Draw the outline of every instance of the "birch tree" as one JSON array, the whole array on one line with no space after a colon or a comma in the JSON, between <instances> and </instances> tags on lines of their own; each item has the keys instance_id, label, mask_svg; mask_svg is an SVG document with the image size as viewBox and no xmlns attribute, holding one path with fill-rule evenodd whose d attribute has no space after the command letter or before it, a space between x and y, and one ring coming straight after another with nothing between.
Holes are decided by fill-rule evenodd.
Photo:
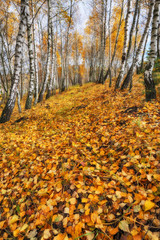
<instances>
[{"instance_id":1,"label":"birch tree","mask_svg":"<svg viewBox=\"0 0 160 240\"><path fill-rule=\"evenodd\" d=\"M148 16L144 30L136 52L135 57L133 61L125 78L122 85L121 89L127 88L129 85L129 84L132 80L133 74L139 62L139 58L143 48L144 43L148 33L150 26L153 14L154 7L155 3L155 0L151 0L149 10Z\"/></svg>"},{"instance_id":2,"label":"birch tree","mask_svg":"<svg viewBox=\"0 0 160 240\"><path fill-rule=\"evenodd\" d=\"M43 83L42 88L40 92L38 102L41 102L43 99L44 94L46 90L48 81L49 79L50 73L51 57L51 30L52 26L51 13L51 3L50 1L52 0L47 0L48 8L48 39L47 52L47 56L46 71L45 78Z\"/></svg>"},{"instance_id":3,"label":"birch tree","mask_svg":"<svg viewBox=\"0 0 160 240\"><path fill-rule=\"evenodd\" d=\"M146 97L146 101L151 101L152 99L156 99L156 93L154 79L153 81L152 74L155 60L157 56L157 40L158 32L159 18L159 14L160 0L156 0L155 3L153 18L152 25L151 41L150 48L149 61L145 68L144 77L145 89Z\"/></svg>"},{"instance_id":4,"label":"birch tree","mask_svg":"<svg viewBox=\"0 0 160 240\"><path fill-rule=\"evenodd\" d=\"M51 56L52 54L51 61L51 73L50 80L48 86L46 98L47 99L52 95L52 91L54 87L55 89L55 52L54 43L55 45L54 36L53 24L52 22L51 36L51 40L52 52Z\"/></svg>"},{"instance_id":5,"label":"birch tree","mask_svg":"<svg viewBox=\"0 0 160 240\"><path fill-rule=\"evenodd\" d=\"M35 26L34 8L34 5L33 0L31 0L32 16L33 33L33 39L34 55L34 68L35 72L34 70L35 78L35 98L34 103L35 105L38 101L38 95L39 83L38 68L37 50L36 45Z\"/></svg>"},{"instance_id":6,"label":"birch tree","mask_svg":"<svg viewBox=\"0 0 160 240\"><path fill-rule=\"evenodd\" d=\"M111 70L116 54L118 41L119 36L120 32L120 30L122 22L123 17L124 5L124 0L122 0L121 11L120 17L117 30L115 44L114 43L114 48L112 56L110 65L104 77L104 81L107 79L108 75Z\"/></svg>"},{"instance_id":7,"label":"birch tree","mask_svg":"<svg viewBox=\"0 0 160 240\"><path fill-rule=\"evenodd\" d=\"M127 57L127 47L129 36L129 21L131 14L131 0L128 0L127 11L125 23L125 27L124 42L123 48L122 61L120 70L119 75L116 82L115 89L119 88L121 83L122 82L125 70L126 61Z\"/></svg>"},{"instance_id":8,"label":"birch tree","mask_svg":"<svg viewBox=\"0 0 160 240\"><path fill-rule=\"evenodd\" d=\"M108 0L101 0L100 3L100 43L99 60L99 77L97 82L100 83L104 83L104 64L105 56L106 40L106 28L107 14L107 10Z\"/></svg>"},{"instance_id":9,"label":"birch tree","mask_svg":"<svg viewBox=\"0 0 160 240\"><path fill-rule=\"evenodd\" d=\"M25 36L26 25L27 9L29 2L29 0L21 0L21 5L20 20L18 33L16 41L15 55L14 72L13 76L11 89L10 91L10 95L4 108L0 119L0 123L3 123L9 121L15 105L17 95L19 80L20 79L21 65L22 52L22 48Z\"/></svg>"},{"instance_id":10,"label":"birch tree","mask_svg":"<svg viewBox=\"0 0 160 240\"><path fill-rule=\"evenodd\" d=\"M25 106L25 109L31 109L32 105L33 95L34 97L35 83L35 76L34 65L35 67L34 56L33 42L32 27L32 22L29 10L29 5L27 8L27 28L28 44L29 60L30 70L29 68L30 73L30 77L29 88L28 94Z\"/></svg>"}]
</instances>

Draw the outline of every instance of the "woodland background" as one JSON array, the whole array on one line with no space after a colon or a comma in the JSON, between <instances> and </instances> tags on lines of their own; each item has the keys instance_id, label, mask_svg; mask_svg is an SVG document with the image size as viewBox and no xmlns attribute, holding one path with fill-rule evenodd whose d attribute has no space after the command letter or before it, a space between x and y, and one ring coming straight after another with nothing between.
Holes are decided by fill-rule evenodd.
<instances>
[{"instance_id":1,"label":"woodland background","mask_svg":"<svg viewBox=\"0 0 160 240\"><path fill-rule=\"evenodd\" d=\"M160 135L159 127L160 117L160 93L159 24L159 12L160 0L120 0L94 0L82 1L70 0L66 1L38 0L4 1L0 0L0 93L1 99L0 142L0 239L33 239L73 240L81 239L94 240L110 239L123 240L158 240L160 231L159 210L160 181L159 166L160 153L159 149Z\"/></svg>"}]
</instances>

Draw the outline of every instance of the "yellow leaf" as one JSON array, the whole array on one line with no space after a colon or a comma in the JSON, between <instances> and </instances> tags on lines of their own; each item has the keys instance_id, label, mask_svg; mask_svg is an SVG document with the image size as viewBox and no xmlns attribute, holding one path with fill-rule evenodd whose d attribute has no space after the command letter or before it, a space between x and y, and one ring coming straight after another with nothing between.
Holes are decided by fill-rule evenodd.
<instances>
[{"instance_id":1,"label":"yellow leaf","mask_svg":"<svg viewBox=\"0 0 160 240\"><path fill-rule=\"evenodd\" d=\"M44 233L43 235L44 239L49 239L51 237L50 230L51 229L46 229L45 228Z\"/></svg>"},{"instance_id":2,"label":"yellow leaf","mask_svg":"<svg viewBox=\"0 0 160 240\"><path fill-rule=\"evenodd\" d=\"M54 240L61 240L68 239L65 237L67 237L65 233L64 234L60 233L55 237L54 236Z\"/></svg>"},{"instance_id":3,"label":"yellow leaf","mask_svg":"<svg viewBox=\"0 0 160 240\"><path fill-rule=\"evenodd\" d=\"M126 232L130 232L128 222L126 220L122 220L119 224L119 228L123 231Z\"/></svg>"},{"instance_id":4,"label":"yellow leaf","mask_svg":"<svg viewBox=\"0 0 160 240\"><path fill-rule=\"evenodd\" d=\"M102 142L104 143L106 140L106 138L105 137L101 137Z\"/></svg>"},{"instance_id":5,"label":"yellow leaf","mask_svg":"<svg viewBox=\"0 0 160 240\"><path fill-rule=\"evenodd\" d=\"M79 222L75 227L75 233L74 237L76 238L80 236L82 231L83 223Z\"/></svg>"},{"instance_id":6,"label":"yellow leaf","mask_svg":"<svg viewBox=\"0 0 160 240\"><path fill-rule=\"evenodd\" d=\"M20 230L20 232L23 232L28 228L28 224L24 224Z\"/></svg>"},{"instance_id":7,"label":"yellow leaf","mask_svg":"<svg viewBox=\"0 0 160 240\"><path fill-rule=\"evenodd\" d=\"M115 215L111 213L112 214L107 215L107 220L109 221L113 221L111 220L115 219Z\"/></svg>"},{"instance_id":8,"label":"yellow leaf","mask_svg":"<svg viewBox=\"0 0 160 240\"><path fill-rule=\"evenodd\" d=\"M83 203L87 203L88 201L88 199L86 198L82 198L81 201Z\"/></svg>"},{"instance_id":9,"label":"yellow leaf","mask_svg":"<svg viewBox=\"0 0 160 240\"><path fill-rule=\"evenodd\" d=\"M156 204L148 200L146 200L144 206L144 211L147 211L151 209L152 209L155 205Z\"/></svg>"},{"instance_id":10,"label":"yellow leaf","mask_svg":"<svg viewBox=\"0 0 160 240\"><path fill-rule=\"evenodd\" d=\"M18 215L13 215L9 221L9 225L10 225L18 221L19 219Z\"/></svg>"},{"instance_id":11,"label":"yellow leaf","mask_svg":"<svg viewBox=\"0 0 160 240\"><path fill-rule=\"evenodd\" d=\"M18 237L20 231L21 230L17 229L14 231L13 232L14 237Z\"/></svg>"},{"instance_id":12,"label":"yellow leaf","mask_svg":"<svg viewBox=\"0 0 160 240\"><path fill-rule=\"evenodd\" d=\"M4 229L3 228L5 221L1 221L0 224L0 229Z\"/></svg>"},{"instance_id":13,"label":"yellow leaf","mask_svg":"<svg viewBox=\"0 0 160 240\"><path fill-rule=\"evenodd\" d=\"M77 201L76 198L72 198L69 200L70 204L75 205Z\"/></svg>"},{"instance_id":14,"label":"yellow leaf","mask_svg":"<svg viewBox=\"0 0 160 240\"><path fill-rule=\"evenodd\" d=\"M98 216L97 212L95 212L91 214L91 219L94 224L97 220Z\"/></svg>"},{"instance_id":15,"label":"yellow leaf","mask_svg":"<svg viewBox=\"0 0 160 240\"><path fill-rule=\"evenodd\" d=\"M94 233L86 230L86 236L87 240L93 240L94 238Z\"/></svg>"},{"instance_id":16,"label":"yellow leaf","mask_svg":"<svg viewBox=\"0 0 160 240\"><path fill-rule=\"evenodd\" d=\"M155 174L153 175L156 180L159 181L160 181L160 175L159 174Z\"/></svg>"}]
</instances>

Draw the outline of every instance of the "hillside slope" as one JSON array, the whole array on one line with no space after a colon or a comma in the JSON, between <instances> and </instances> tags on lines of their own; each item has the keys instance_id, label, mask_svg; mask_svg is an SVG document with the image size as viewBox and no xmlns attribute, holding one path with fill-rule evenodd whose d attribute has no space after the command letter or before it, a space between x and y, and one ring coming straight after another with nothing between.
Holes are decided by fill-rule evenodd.
<instances>
[{"instance_id":1,"label":"hillside slope","mask_svg":"<svg viewBox=\"0 0 160 240\"><path fill-rule=\"evenodd\" d=\"M0 124L0 235L0 239L53 239L57 240L78 239L122 239L136 240L145 239L159 240L158 229L160 222L158 218L160 211L158 206L160 190L158 186L160 179L159 170L160 146L160 136L159 131L160 109L158 101L150 103L145 103L141 83L137 80L132 93L122 92L115 92L106 85L87 84L82 87L74 87L62 94L58 94L50 99L23 113L19 116L16 110L10 123Z\"/></svg>"}]
</instances>

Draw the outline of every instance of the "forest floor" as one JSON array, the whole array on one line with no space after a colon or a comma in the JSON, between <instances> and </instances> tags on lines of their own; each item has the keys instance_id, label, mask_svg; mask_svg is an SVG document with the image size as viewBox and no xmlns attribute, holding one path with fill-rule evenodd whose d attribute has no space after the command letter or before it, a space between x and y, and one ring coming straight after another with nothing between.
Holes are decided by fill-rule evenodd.
<instances>
[{"instance_id":1,"label":"forest floor","mask_svg":"<svg viewBox=\"0 0 160 240\"><path fill-rule=\"evenodd\" d=\"M109 239L126 240L139 240L146 239L159 240L160 221L158 217L160 213L160 200L159 173L160 165L159 161L160 157L160 95L157 101L146 103L144 93L141 76L136 76L134 80L133 92L114 92L113 88L109 89L107 82L105 85L87 84L81 87L72 87L66 92L54 96L20 115L15 111L10 122L0 125L0 239L33 239L76 240L80 239L95 240Z\"/></svg>"}]
</instances>

